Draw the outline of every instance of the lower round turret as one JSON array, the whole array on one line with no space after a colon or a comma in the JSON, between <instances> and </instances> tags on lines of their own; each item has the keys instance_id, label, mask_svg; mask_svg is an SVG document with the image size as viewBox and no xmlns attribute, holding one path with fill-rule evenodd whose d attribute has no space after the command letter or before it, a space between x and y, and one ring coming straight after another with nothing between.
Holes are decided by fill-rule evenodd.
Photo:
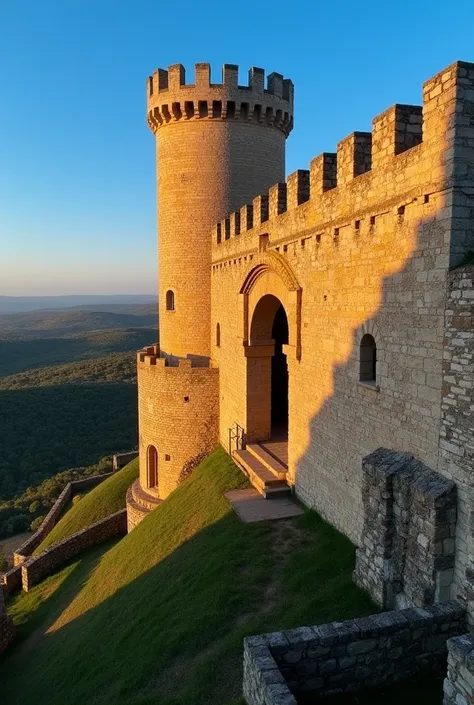
<instances>
[{"instance_id":1,"label":"lower round turret","mask_svg":"<svg viewBox=\"0 0 474 705\"><path fill-rule=\"evenodd\" d=\"M158 346L152 346L139 352L137 361L139 414L139 457L140 471L139 480L130 488L127 498L128 519L129 531L135 526L182 482L203 457L213 449L218 441L218 410L219 400L218 369L207 366L196 366L194 361L182 359L173 364L165 358L160 358Z\"/></svg>"}]
</instances>

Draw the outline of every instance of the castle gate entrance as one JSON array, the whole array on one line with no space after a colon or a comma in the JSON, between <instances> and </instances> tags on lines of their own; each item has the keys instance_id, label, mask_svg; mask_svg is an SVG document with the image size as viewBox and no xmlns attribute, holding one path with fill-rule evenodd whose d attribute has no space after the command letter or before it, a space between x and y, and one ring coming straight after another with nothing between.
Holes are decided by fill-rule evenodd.
<instances>
[{"instance_id":1,"label":"castle gate entrance","mask_svg":"<svg viewBox=\"0 0 474 705\"><path fill-rule=\"evenodd\" d=\"M269 440L288 441L288 400L289 384L287 359L284 351L288 344L289 332L288 319L284 306L278 298L270 293L260 298L253 313L250 329L250 344L247 349L247 439L252 442Z\"/></svg>"}]
</instances>

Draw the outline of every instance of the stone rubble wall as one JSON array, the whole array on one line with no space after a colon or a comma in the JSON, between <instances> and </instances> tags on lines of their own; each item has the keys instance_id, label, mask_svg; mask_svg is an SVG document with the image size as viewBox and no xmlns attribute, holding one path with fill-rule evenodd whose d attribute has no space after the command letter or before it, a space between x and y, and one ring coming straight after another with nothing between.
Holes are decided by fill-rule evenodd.
<instances>
[{"instance_id":1,"label":"stone rubble wall","mask_svg":"<svg viewBox=\"0 0 474 705\"><path fill-rule=\"evenodd\" d=\"M92 476L73 481L68 483L54 503L44 520L36 532L23 544L14 552L13 556L14 566L20 565L41 543L50 532L56 524L66 506L74 494L95 487L111 476L114 473L107 473L99 475Z\"/></svg>"},{"instance_id":2,"label":"stone rubble wall","mask_svg":"<svg viewBox=\"0 0 474 705\"><path fill-rule=\"evenodd\" d=\"M127 531L127 510L123 509L99 521L46 549L39 556L27 558L21 565L22 581L22 589L27 592L35 585L50 575L58 568L83 551L116 536L126 535Z\"/></svg>"},{"instance_id":3,"label":"stone rubble wall","mask_svg":"<svg viewBox=\"0 0 474 705\"><path fill-rule=\"evenodd\" d=\"M12 618L7 614L2 586L0 584L0 655L4 652L15 636L15 629Z\"/></svg>"},{"instance_id":4,"label":"stone rubble wall","mask_svg":"<svg viewBox=\"0 0 474 705\"><path fill-rule=\"evenodd\" d=\"M409 454L379 449L363 459L363 477L362 492L364 511L364 522L361 543L357 551L355 578L357 584L366 589L377 603L386 608L421 606L450 600L454 576L456 517L456 486L454 482L433 471Z\"/></svg>"},{"instance_id":5,"label":"stone rubble wall","mask_svg":"<svg viewBox=\"0 0 474 705\"><path fill-rule=\"evenodd\" d=\"M442 667L446 659L448 638L462 634L466 626L465 610L456 601L423 608L411 608L312 627L306 627L245 638L244 643L244 669L243 692L247 705L295 705L299 694L313 694L317 697L355 691L367 687L374 687L407 678L419 672Z\"/></svg>"},{"instance_id":6,"label":"stone rubble wall","mask_svg":"<svg viewBox=\"0 0 474 705\"><path fill-rule=\"evenodd\" d=\"M444 683L444 705L474 705L474 636L470 634L466 634L461 636L451 638L448 642L448 668L447 677Z\"/></svg>"}]
</instances>

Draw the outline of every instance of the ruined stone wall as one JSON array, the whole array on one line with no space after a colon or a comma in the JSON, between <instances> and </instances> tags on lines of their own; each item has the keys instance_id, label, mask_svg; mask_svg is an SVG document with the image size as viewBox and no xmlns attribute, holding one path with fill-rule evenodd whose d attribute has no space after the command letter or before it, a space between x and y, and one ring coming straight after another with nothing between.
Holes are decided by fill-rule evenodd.
<instances>
[{"instance_id":1,"label":"ruined stone wall","mask_svg":"<svg viewBox=\"0 0 474 705\"><path fill-rule=\"evenodd\" d=\"M27 592L35 585L50 575L59 567L65 564L72 558L85 550L116 536L126 535L127 531L127 510L123 509L99 521L51 546L37 556L28 558L21 564L22 584L23 591Z\"/></svg>"},{"instance_id":2,"label":"ruined stone wall","mask_svg":"<svg viewBox=\"0 0 474 705\"><path fill-rule=\"evenodd\" d=\"M456 581L459 588L456 596L469 605L469 614L473 615L474 587L473 485L474 449L473 407L472 392L474 385L474 271L472 266L466 266L453 270L449 275L447 285L447 296L445 314L445 328L440 440L439 445L439 467L442 472L456 482L458 497L458 519L456 537Z\"/></svg>"},{"instance_id":3,"label":"ruined stone wall","mask_svg":"<svg viewBox=\"0 0 474 705\"><path fill-rule=\"evenodd\" d=\"M217 429L219 408L218 395L218 372L217 368L193 367L191 360L181 360L178 366L167 366L165 358L158 358L150 348L138 354L139 428L140 472L140 484L148 493L163 499L176 488L185 463L204 452L210 452L218 442ZM150 487L147 468L147 450L150 445L155 446L158 454L158 484Z\"/></svg>"},{"instance_id":4,"label":"ruined stone wall","mask_svg":"<svg viewBox=\"0 0 474 705\"><path fill-rule=\"evenodd\" d=\"M360 546L357 550L356 567L354 575L357 584L366 589L380 606L387 608L420 607L450 600L454 578L457 488L454 482L431 470L409 454L379 449L363 459L363 483L362 492L364 511L364 522Z\"/></svg>"},{"instance_id":5,"label":"ruined stone wall","mask_svg":"<svg viewBox=\"0 0 474 705\"><path fill-rule=\"evenodd\" d=\"M474 241L469 195L461 192L466 180L474 186L471 164L474 157L463 144L469 131L474 65L456 63L424 84L423 106L394 106L374 120L372 133L355 133L338 144L337 154L323 154L313 160L309 171L299 171L217 225L212 234L212 358L220 371L220 440L227 447L228 429L237 421L247 430L250 412L247 382L257 355L266 353L252 344L250 333L253 311L263 294L275 294L285 306L290 326L287 358L289 373L289 471L299 497L358 543L363 524L361 460L378 446L406 451L437 470L442 390L446 282L450 265L458 260ZM377 377L375 385L359 383L359 346L364 333L372 334L377 344ZM216 324L220 324L220 346L216 345ZM455 211L460 200L465 210Z\"/></svg>"},{"instance_id":6,"label":"ruined stone wall","mask_svg":"<svg viewBox=\"0 0 474 705\"><path fill-rule=\"evenodd\" d=\"M311 694L318 698L399 681L420 672L445 666L447 651L447 639L462 634L466 626L465 612L456 602L422 609L414 608L311 627L303 627L244 639L244 665L243 692L247 705L296 705L298 694ZM464 702L451 700L457 704Z\"/></svg>"}]
</instances>

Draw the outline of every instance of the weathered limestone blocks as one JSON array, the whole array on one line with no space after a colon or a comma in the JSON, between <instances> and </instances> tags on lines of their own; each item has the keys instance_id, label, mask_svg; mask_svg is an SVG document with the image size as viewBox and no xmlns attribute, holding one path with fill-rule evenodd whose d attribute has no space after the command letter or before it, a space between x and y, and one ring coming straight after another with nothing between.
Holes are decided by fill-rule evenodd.
<instances>
[{"instance_id":1,"label":"weathered limestone blocks","mask_svg":"<svg viewBox=\"0 0 474 705\"><path fill-rule=\"evenodd\" d=\"M361 544L357 551L357 559L354 577L357 583L367 589L376 602L385 607L423 606L449 600L454 574L456 514L456 486L454 482L431 470L408 454L382 449L378 449L363 459L363 479L362 492L364 511L364 521Z\"/></svg>"},{"instance_id":2,"label":"weathered limestone blocks","mask_svg":"<svg viewBox=\"0 0 474 705\"><path fill-rule=\"evenodd\" d=\"M471 634L463 634L465 635L450 638L448 642L448 669L447 676L444 683L444 705L474 705L474 636Z\"/></svg>"},{"instance_id":3,"label":"weathered limestone blocks","mask_svg":"<svg viewBox=\"0 0 474 705\"><path fill-rule=\"evenodd\" d=\"M465 611L457 602L423 608L412 608L311 627L304 627L245 638L244 643L244 665L243 692L247 705L295 705L299 695L328 696L399 681L422 671L444 667L447 651L447 639L461 634L466 624Z\"/></svg>"}]
</instances>

